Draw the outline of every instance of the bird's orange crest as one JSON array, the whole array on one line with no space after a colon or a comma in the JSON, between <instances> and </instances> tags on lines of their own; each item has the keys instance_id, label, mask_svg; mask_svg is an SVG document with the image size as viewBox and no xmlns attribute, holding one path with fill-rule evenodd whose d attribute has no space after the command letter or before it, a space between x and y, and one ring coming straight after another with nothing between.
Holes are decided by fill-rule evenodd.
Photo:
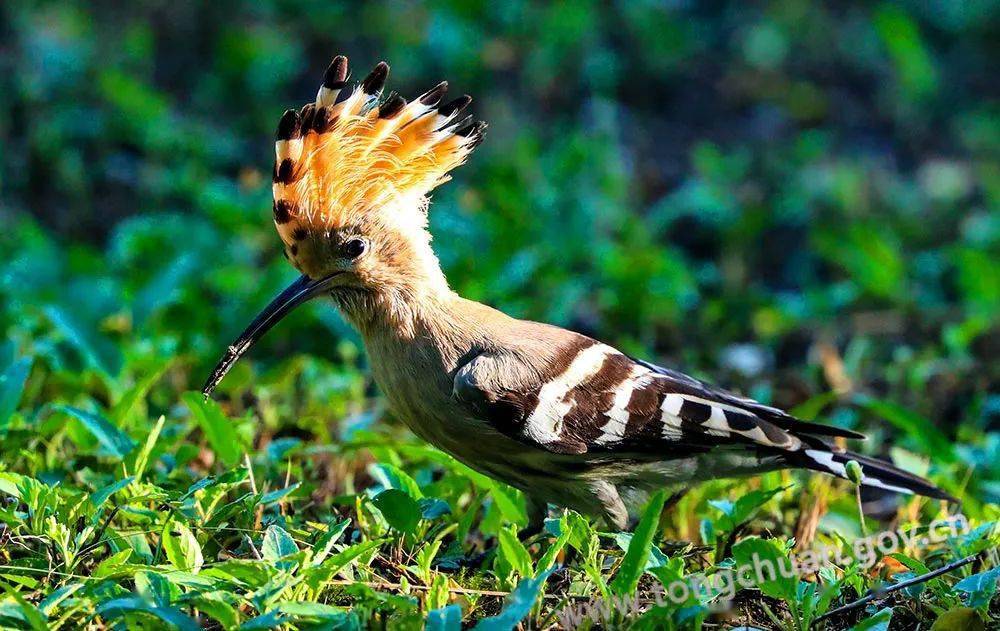
<instances>
[{"instance_id":1,"label":"bird's orange crest","mask_svg":"<svg viewBox=\"0 0 1000 631\"><path fill-rule=\"evenodd\" d=\"M423 226L427 192L448 179L448 172L462 163L482 138L486 124L459 116L472 99L466 95L441 105L448 83L441 83L410 102L395 93L384 101L380 97L390 67L383 61L344 98L340 98L347 85L348 66L346 57L337 56L327 70L314 102L295 110L287 110L280 120L276 136L276 160L273 177L274 220L281 238L287 245L356 220L365 214L392 205L398 212L419 214Z\"/></svg>"}]
</instances>

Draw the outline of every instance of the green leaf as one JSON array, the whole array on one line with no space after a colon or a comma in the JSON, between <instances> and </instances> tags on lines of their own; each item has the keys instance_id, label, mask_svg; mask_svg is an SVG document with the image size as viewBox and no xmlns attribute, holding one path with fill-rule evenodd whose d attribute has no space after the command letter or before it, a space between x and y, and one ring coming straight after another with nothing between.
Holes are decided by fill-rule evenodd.
<instances>
[{"instance_id":1,"label":"green leaf","mask_svg":"<svg viewBox=\"0 0 1000 631\"><path fill-rule=\"evenodd\" d=\"M44 631L49 628L46 615L31 603L27 602L19 592L5 583L0 582L0 584L9 596L14 599L18 606L21 613L32 629L38 631Z\"/></svg>"},{"instance_id":2,"label":"green leaf","mask_svg":"<svg viewBox=\"0 0 1000 631\"><path fill-rule=\"evenodd\" d=\"M798 579L795 568L789 554L773 540L766 540L756 536L745 538L733 547L733 557L736 562L737 577L749 575L765 595L787 601L796 601L798 593Z\"/></svg>"},{"instance_id":3,"label":"green leaf","mask_svg":"<svg viewBox=\"0 0 1000 631\"><path fill-rule=\"evenodd\" d=\"M316 602L283 602L278 605L277 609L286 614L299 618L309 618L321 620L336 619L342 617L347 611L343 608Z\"/></svg>"},{"instance_id":4,"label":"green leaf","mask_svg":"<svg viewBox=\"0 0 1000 631\"><path fill-rule=\"evenodd\" d=\"M106 486L91 494L90 500L94 508L99 508L113 495L117 492L129 486L134 481L134 477L130 476Z\"/></svg>"},{"instance_id":5,"label":"green leaf","mask_svg":"<svg viewBox=\"0 0 1000 631\"><path fill-rule=\"evenodd\" d=\"M447 575L440 573L435 575L431 583L430 589L426 592L425 601L425 608L432 610L440 609L448 605L449 595L449 580Z\"/></svg>"},{"instance_id":6,"label":"green leaf","mask_svg":"<svg viewBox=\"0 0 1000 631\"><path fill-rule=\"evenodd\" d=\"M0 377L0 431L5 428L11 416L16 410L21 398L25 384L29 375L33 361L32 357L24 357L10 364Z\"/></svg>"},{"instance_id":7,"label":"green leaf","mask_svg":"<svg viewBox=\"0 0 1000 631\"><path fill-rule=\"evenodd\" d=\"M428 612L424 631L461 631L462 611L460 605L453 604Z\"/></svg>"},{"instance_id":8,"label":"green leaf","mask_svg":"<svg viewBox=\"0 0 1000 631\"><path fill-rule=\"evenodd\" d=\"M125 549L105 559L94 568L91 574L92 577L97 579L109 577L117 573L127 562L132 554L132 549Z\"/></svg>"},{"instance_id":9,"label":"green leaf","mask_svg":"<svg viewBox=\"0 0 1000 631\"><path fill-rule=\"evenodd\" d=\"M116 419L118 423L127 424L129 415L137 402L146 396L152 386L160 379L172 362L172 360L168 360L154 370L149 371L139 382L123 394L111 409L109 415L111 418Z\"/></svg>"},{"instance_id":10,"label":"green leaf","mask_svg":"<svg viewBox=\"0 0 1000 631\"><path fill-rule=\"evenodd\" d=\"M893 67L903 95L914 100L929 96L938 89L938 74L934 64L934 59L924 42L918 22L903 8L891 3L878 3L872 19L872 25L886 49L893 63Z\"/></svg>"},{"instance_id":11,"label":"green leaf","mask_svg":"<svg viewBox=\"0 0 1000 631\"><path fill-rule=\"evenodd\" d=\"M165 423L165 416L161 414L148 435L142 447L136 456L134 466L134 475L136 480L141 480L149 463L149 458L153 450Z\"/></svg>"},{"instance_id":12,"label":"green leaf","mask_svg":"<svg viewBox=\"0 0 1000 631\"><path fill-rule=\"evenodd\" d=\"M985 631L985 626L982 619L975 610L967 607L955 607L941 614L930 628L930 631ZM878 631L886 631L888 627L883 628L879 628Z\"/></svg>"},{"instance_id":13,"label":"green leaf","mask_svg":"<svg viewBox=\"0 0 1000 631\"><path fill-rule=\"evenodd\" d=\"M122 459L135 448L135 444L130 437L102 416L70 406L55 406L55 408L79 420L83 425L98 441L104 449L117 458Z\"/></svg>"},{"instance_id":14,"label":"green leaf","mask_svg":"<svg viewBox=\"0 0 1000 631\"><path fill-rule=\"evenodd\" d=\"M70 311L54 305L48 305L42 309L55 328L61 332L67 341L77 349L87 365L109 376L118 374L121 366L122 360L120 349L104 337L97 333L98 328L77 320Z\"/></svg>"},{"instance_id":15,"label":"green leaf","mask_svg":"<svg viewBox=\"0 0 1000 631\"><path fill-rule=\"evenodd\" d=\"M292 628L317 628L329 631L361 631L356 615L342 608L315 602L285 602L279 604L265 614L249 620L238 628L244 631L275 628L284 625L288 625Z\"/></svg>"},{"instance_id":16,"label":"green leaf","mask_svg":"<svg viewBox=\"0 0 1000 631\"><path fill-rule=\"evenodd\" d=\"M225 485L238 484L244 481L249 475L249 471L245 467L241 467L217 476L210 476L201 479L192 484L180 498L182 502L195 495L198 491L218 485Z\"/></svg>"},{"instance_id":17,"label":"green leaf","mask_svg":"<svg viewBox=\"0 0 1000 631\"><path fill-rule=\"evenodd\" d=\"M721 524L726 531L731 532L747 520L761 507L777 494L783 491L789 487L781 487L776 489L766 490L755 490L744 494L734 503L727 500L709 500L709 504L723 513L724 517Z\"/></svg>"},{"instance_id":18,"label":"green leaf","mask_svg":"<svg viewBox=\"0 0 1000 631\"><path fill-rule=\"evenodd\" d=\"M989 604L993 596L997 589L997 584L1000 579L1000 566L987 571L972 575L961 580L954 587L954 589L968 594L968 598L966 603L969 607L976 608Z\"/></svg>"},{"instance_id":19,"label":"green leaf","mask_svg":"<svg viewBox=\"0 0 1000 631\"><path fill-rule=\"evenodd\" d=\"M502 528L498 533L499 543L499 550L508 563L522 578L533 576L531 558L529 552L513 532L506 528Z\"/></svg>"},{"instance_id":20,"label":"green leaf","mask_svg":"<svg viewBox=\"0 0 1000 631\"><path fill-rule=\"evenodd\" d=\"M55 611L58 606L80 589L84 587L84 583L71 583L59 588L51 593L39 603L38 608L47 616L51 616Z\"/></svg>"},{"instance_id":21,"label":"green leaf","mask_svg":"<svg viewBox=\"0 0 1000 631\"><path fill-rule=\"evenodd\" d=\"M223 592L208 592L206 593L200 593L196 596L189 598L185 600L198 610L219 622L223 628L228 629L235 627L239 624L239 615L236 609L226 600Z\"/></svg>"},{"instance_id":22,"label":"green leaf","mask_svg":"<svg viewBox=\"0 0 1000 631\"><path fill-rule=\"evenodd\" d=\"M173 566L180 570L197 572L202 566L204 562L201 549L193 533L184 525L175 521L169 521L163 531L162 542L163 548L168 559Z\"/></svg>"},{"instance_id":23,"label":"green leaf","mask_svg":"<svg viewBox=\"0 0 1000 631\"><path fill-rule=\"evenodd\" d=\"M111 600L103 603L97 607L97 613L107 620L111 621L131 613L138 613L150 615L158 619L172 627L184 631L199 631L200 627L196 621L174 607L158 607L136 597L126 597Z\"/></svg>"},{"instance_id":24,"label":"green leaf","mask_svg":"<svg viewBox=\"0 0 1000 631\"><path fill-rule=\"evenodd\" d=\"M636 588L640 578L645 569L666 497L666 490L661 490L652 496L636 528L618 572L610 586L614 594L623 595L631 594Z\"/></svg>"},{"instance_id":25,"label":"green leaf","mask_svg":"<svg viewBox=\"0 0 1000 631\"><path fill-rule=\"evenodd\" d=\"M336 524L330 524L325 532L318 538L313 546L314 552L311 563L313 565L319 565L326 559L333 547L350 525L351 521L346 519L341 522Z\"/></svg>"},{"instance_id":26,"label":"green leaf","mask_svg":"<svg viewBox=\"0 0 1000 631\"><path fill-rule=\"evenodd\" d=\"M310 569L306 582L314 590L320 589L324 583L332 578L344 568L362 556L379 547L384 542L381 540L370 540L353 545L327 559L322 565Z\"/></svg>"},{"instance_id":27,"label":"green leaf","mask_svg":"<svg viewBox=\"0 0 1000 631\"><path fill-rule=\"evenodd\" d=\"M228 581L237 581L246 584L254 589L261 587L278 574L271 564L263 561L244 559L232 559L227 561L220 562L203 569L201 575L213 578L217 578Z\"/></svg>"},{"instance_id":28,"label":"green leaf","mask_svg":"<svg viewBox=\"0 0 1000 631\"><path fill-rule=\"evenodd\" d=\"M527 616L541 592L542 587L549 575L555 570L551 567L534 578L522 579L514 590L505 600L503 609L498 615L482 619L474 628L478 631L511 631Z\"/></svg>"},{"instance_id":29,"label":"green leaf","mask_svg":"<svg viewBox=\"0 0 1000 631\"><path fill-rule=\"evenodd\" d=\"M432 520L447 514L451 513L451 508L446 501L436 498L423 498L418 501L421 512L422 518Z\"/></svg>"},{"instance_id":30,"label":"green leaf","mask_svg":"<svg viewBox=\"0 0 1000 631\"><path fill-rule=\"evenodd\" d=\"M135 591L147 601L158 606L169 606L172 600L171 587L170 582L161 574L157 572L147 571L139 571L134 577Z\"/></svg>"},{"instance_id":31,"label":"green leaf","mask_svg":"<svg viewBox=\"0 0 1000 631\"><path fill-rule=\"evenodd\" d=\"M266 506L277 502L285 497L299 488L300 483L296 482L284 488L275 490L264 494L261 498L260 503Z\"/></svg>"},{"instance_id":32,"label":"green leaf","mask_svg":"<svg viewBox=\"0 0 1000 631\"><path fill-rule=\"evenodd\" d=\"M547 570L555 563L557 555L566 545L569 541L572 534L572 529L566 528L559 533L556 540L546 551L538 562L536 568L539 572Z\"/></svg>"},{"instance_id":33,"label":"green leaf","mask_svg":"<svg viewBox=\"0 0 1000 631\"><path fill-rule=\"evenodd\" d=\"M295 567L296 563L288 561L279 561L288 556L296 554L299 550L294 540L287 531L276 525L272 525L267 528L264 537L261 551L263 559L273 562L278 569L289 570Z\"/></svg>"},{"instance_id":34,"label":"green leaf","mask_svg":"<svg viewBox=\"0 0 1000 631\"><path fill-rule=\"evenodd\" d=\"M495 505L499 510L504 519L508 522L519 526L523 526L527 524L527 516L515 490L491 479L489 481L489 495Z\"/></svg>"},{"instance_id":35,"label":"green leaf","mask_svg":"<svg viewBox=\"0 0 1000 631\"><path fill-rule=\"evenodd\" d=\"M886 607L852 627L850 631L888 631L893 613L892 608Z\"/></svg>"},{"instance_id":36,"label":"green leaf","mask_svg":"<svg viewBox=\"0 0 1000 631\"><path fill-rule=\"evenodd\" d=\"M272 629L276 628L291 621L291 616L284 614L279 610L275 609L264 614L248 620L238 627L240 631L254 631Z\"/></svg>"},{"instance_id":37,"label":"green leaf","mask_svg":"<svg viewBox=\"0 0 1000 631\"><path fill-rule=\"evenodd\" d=\"M186 392L181 397L192 413L205 435L213 450L225 466L231 467L239 461L244 451L244 447L232 421L226 417L216 402L210 399L206 400L200 392Z\"/></svg>"},{"instance_id":38,"label":"green leaf","mask_svg":"<svg viewBox=\"0 0 1000 631\"><path fill-rule=\"evenodd\" d=\"M373 503L379 510L390 525L397 530L409 534L414 533L420 518L420 507L408 493L397 489L389 489L382 492L373 499Z\"/></svg>"},{"instance_id":39,"label":"green leaf","mask_svg":"<svg viewBox=\"0 0 1000 631\"><path fill-rule=\"evenodd\" d=\"M384 463L378 463L369 466L369 472L376 481L387 489L397 489L405 492L415 500L420 500L423 495L416 481L403 470L393 465Z\"/></svg>"}]
</instances>

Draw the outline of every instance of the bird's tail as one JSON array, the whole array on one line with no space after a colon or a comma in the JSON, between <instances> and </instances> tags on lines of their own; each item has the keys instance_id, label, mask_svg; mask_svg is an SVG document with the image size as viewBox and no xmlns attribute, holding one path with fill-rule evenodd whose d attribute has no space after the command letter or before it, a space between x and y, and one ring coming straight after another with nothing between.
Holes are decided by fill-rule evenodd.
<instances>
[{"instance_id":1,"label":"bird's tail","mask_svg":"<svg viewBox=\"0 0 1000 631\"><path fill-rule=\"evenodd\" d=\"M817 441L813 446L809 446L797 453L801 456L801 465L813 470L834 475L844 479L849 479L846 468L847 463L854 460L862 467L862 485L907 494L913 494L955 502L956 499L927 480L902 470L888 462L848 451L834 451L828 446Z\"/></svg>"}]
</instances>

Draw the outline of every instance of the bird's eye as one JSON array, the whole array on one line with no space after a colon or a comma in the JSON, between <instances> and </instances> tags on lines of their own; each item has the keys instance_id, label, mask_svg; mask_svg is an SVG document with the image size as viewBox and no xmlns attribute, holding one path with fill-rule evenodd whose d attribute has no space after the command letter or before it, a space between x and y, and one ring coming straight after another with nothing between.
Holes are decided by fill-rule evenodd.
<instances>
[{"instance_id":1,"label":"bird's eye","mask_svg":"<svg viewBox=\"0 0 1000 631\"><path fill-rule=\"evenodd\" d=\"M354 238L347 240L343 247L344 254L350 259L354 259L362 255L367 250L367 244L365 240L360 238Z\"/></svg>"}]
</instances>

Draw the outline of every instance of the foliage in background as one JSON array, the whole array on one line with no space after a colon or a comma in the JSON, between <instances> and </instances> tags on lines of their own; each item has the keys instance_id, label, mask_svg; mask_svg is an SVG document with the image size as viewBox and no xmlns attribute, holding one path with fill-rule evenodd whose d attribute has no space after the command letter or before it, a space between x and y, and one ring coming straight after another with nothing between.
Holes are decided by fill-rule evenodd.
<instances>
[{"instance_id":1,"label":"foliage in background","mask_svg":"<svg viewBox=\"0 0 1000 631\"><path fill-rule=\"evenodd\" d=\"M340 3L307 1L95 4L14 1L0 4L0 222L0 573L0 624L32 627L130 623L260 628L282 625L456 629L462 620L501 630L529 617L536 625L557 624L567 602L640 594L694 572L718 573L762 536L776 552L817 543L845 545L861 531L852 487L838 482L788 473L701 485L639 536L605 533L572 512L553 519L543 537L523 543L513 534L525 518L519 494L472 472L402 432L377 397L358 338L326 304L302 309L270 334L221 386L218 405L193 394L226 343L291 277L269 219L272 130L282 110L308 100L332 55L350 54L357 74L383 57L393 65L390 88L412 96L446 77L490 125L486 141L451 183L437 192L430 212L436 247L455 290L520 316L561 324L796 411L870 434L862 449L925 475L958 496L977 531L942 545L881 559L874 572L831 567L801 582L743 591L730 624L797 627L868 590L985 549L986 560L884 601L878 615L903 628L945 613L997 621L995 527L1000 489L1000 109L995 71L998 8L992 0L957 3L840 3L834 8L796 0L706 6L650 2ZM892 529L928 523L942 508L926 501L866 493L865 511ZM636 625L691 627L707 619L706 601L651 609ZM832 629L852 625L861 611L834 621Z\"/></svg>"}]
</instances>

